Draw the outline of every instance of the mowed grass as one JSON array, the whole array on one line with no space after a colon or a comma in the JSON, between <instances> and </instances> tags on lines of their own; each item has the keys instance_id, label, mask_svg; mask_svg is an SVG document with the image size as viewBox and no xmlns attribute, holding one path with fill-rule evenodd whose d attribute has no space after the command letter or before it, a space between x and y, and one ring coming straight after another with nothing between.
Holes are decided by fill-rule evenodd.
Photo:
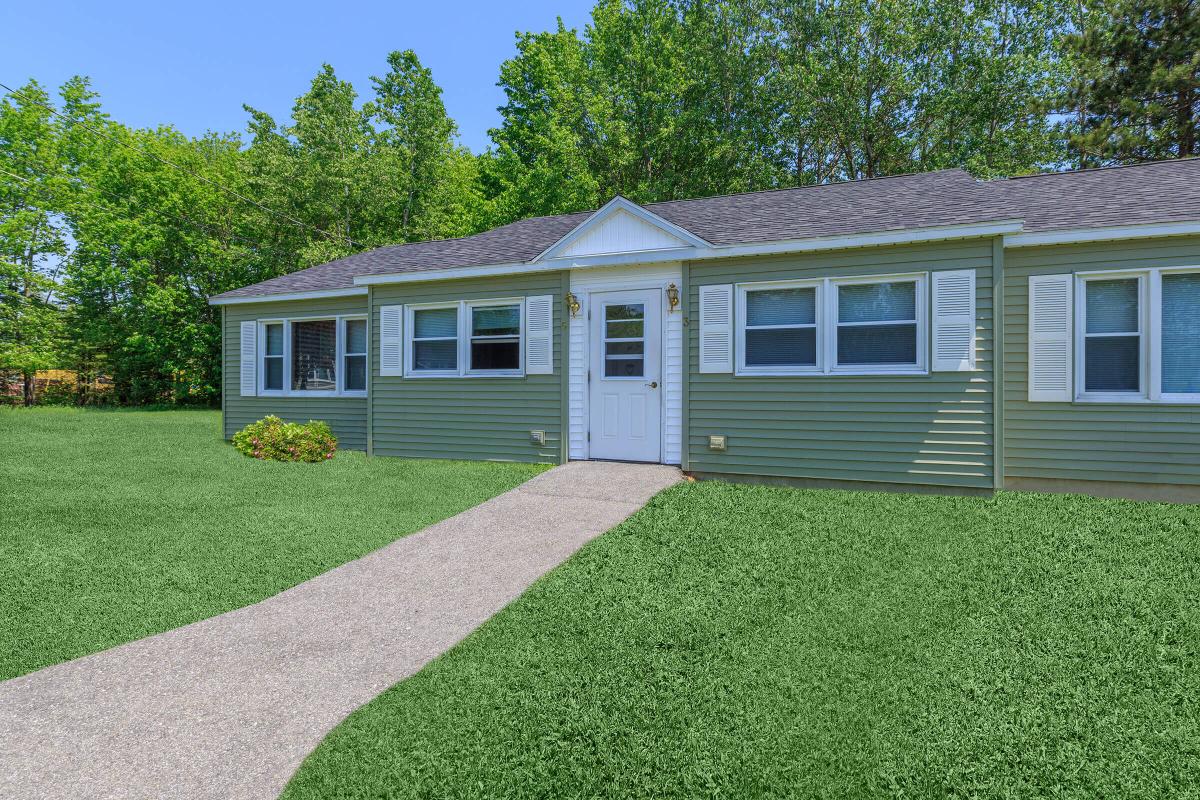
<instances>
[{"instance_id":1,"label":"mowed grass","mask_svg":"<svg viewBox=\"0 0 1200 800\"><path fill-rule=\"evenodd\" d=\"M532 465L367 459L362 453L344 451L322 464L266 463L242 456L221 439L219 411L108 411L49 409L0 409L0 437L5 449L0 475L0 680L254 603L514 487L545 468Z\"/></svg>"},{"instance_id":2,"label":"mowed grass","mask_svg":"<svg viewBox=\"0 0 1200 800\"><path fill-rule=\"evenodd\" d=\"M514 797L741 797L1182 798L1200 795L1200 508L1009 492L990 499L786 490L708 482L675 487L542 580L452 651L355 713L312 754L290 784L285 798Z\"/></svg>"}]
</instances>

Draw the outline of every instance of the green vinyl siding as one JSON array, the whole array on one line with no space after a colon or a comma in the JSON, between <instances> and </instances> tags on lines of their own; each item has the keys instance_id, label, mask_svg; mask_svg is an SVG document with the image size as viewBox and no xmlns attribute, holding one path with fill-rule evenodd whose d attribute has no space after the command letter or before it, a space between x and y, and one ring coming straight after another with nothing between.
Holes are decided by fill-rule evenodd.
<instances>
[{"instance_id":1,"label":"green vinyl siding","mask_svg":"<svg viewBox=\"0 0 1200 800\"><path fill-rule=\"evenodd\" d=\"M1056 403L1028 402L1028 280L1031 275L1062 274L1088 271L1200 265L1200 236L1148 240L1008 249L1005 254L1005 473L1009 478L1083 480L1114 482L1200 484L1200 406L1173 404Z\"/></svg>"},{"instance_id":2,"label":"green vinyl siding","mask_svg":"<svg viewBox=\"0 0 1200 800\"><path fill-rule=\"evenodd\" d=\"M366 449L367 417L367 399L363 397L242 397L239 392L240 360L240 325L243 321L303 317L366 314L367 296L263 303L226 305L224 310L223 365L223 434L227 440L240 428L271 413L289 421L323 420L330 424L341 448L361 450Z\"/></svg>"},{"instance_id":3,"label":"green vinyl siding","mask_svg":"<svg viewBox=\"0 0 1200 800\"><path fill-rule=\"evenodd\" d=\"M686 413L688 468L697 472L793 478L935 485L986 489L993 487L992 310L992 240L982 239L937 244L873 248L782 257L689 263L689 382ZM770 377L698 373L698 289L704 285L774 280L864 276L961 269L976 269L977 317L977 370L970 372L942 372L919 376L859 376L833 375ZM726 452L708 450L709 435L728 436Z\"/></svg>"},{"instance_id":4,"label":"green vinyl siding","mask_svg":"<svg viewBox=\"0 0 1200 800\"><path fill-rule=\"evenodd\" d=\"M563 458L563 360L562 313L563 281L560 271L537 274L375 286L372 290L372 451L375 455L559 463ZM379 376L378 338L380 306L530 296L553 295L553 334L554 374L519 377L406 378ZM531 430L544 430L547 438L544 447L531 444Z\"/></svg>"}]
</instances>

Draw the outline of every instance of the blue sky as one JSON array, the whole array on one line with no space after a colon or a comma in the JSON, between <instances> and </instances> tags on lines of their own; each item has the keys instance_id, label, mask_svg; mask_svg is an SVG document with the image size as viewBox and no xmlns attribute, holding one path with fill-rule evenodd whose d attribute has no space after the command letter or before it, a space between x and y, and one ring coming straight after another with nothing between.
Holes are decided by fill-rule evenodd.
<instances>
[{"instance_id":1,"label":"blue sky","mask_svg":"<svg viewBox=\"0 0 1200 800\"><path fill-rule=\"evenodd\" d=\"M54 89L72 74L90 75L107 111L116 119L138 128L169 123L195 137L208 130L245 132L244 102L283 119L323 62L329 63L362 94L370 91L369 76L386 71L385 55L392 50L414 49L442 88L448 111L459 125L463 142L477 153L487 146L487 129L498 124L503 92L495 86L500 63L514 53L514 32L552 30L559 15L569 27L584 28L595 0L492 2L414 2L338 3L206 0L202 3L116 1L112 2L11 2L0 7L0 30L6 30L0 54L0 81L16 88L32 77Z\"/></svg>"}]
</instances>

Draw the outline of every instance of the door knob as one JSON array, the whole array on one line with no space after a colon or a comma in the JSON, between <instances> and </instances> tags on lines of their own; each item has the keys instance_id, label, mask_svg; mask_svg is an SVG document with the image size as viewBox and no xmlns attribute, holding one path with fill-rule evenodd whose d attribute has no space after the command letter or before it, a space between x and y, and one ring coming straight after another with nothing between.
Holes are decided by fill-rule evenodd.
<instances>
[{"instance_id":1,"label":"door knob","mask_svg":"<svg viewBox=\"0 0 1200 800\"><path fill-rule=\"evenodd\" d=\"M658 383L659 382L655 381L647 384L650 388L655 389L658 387Z\"/></svg>"}]
</instances>

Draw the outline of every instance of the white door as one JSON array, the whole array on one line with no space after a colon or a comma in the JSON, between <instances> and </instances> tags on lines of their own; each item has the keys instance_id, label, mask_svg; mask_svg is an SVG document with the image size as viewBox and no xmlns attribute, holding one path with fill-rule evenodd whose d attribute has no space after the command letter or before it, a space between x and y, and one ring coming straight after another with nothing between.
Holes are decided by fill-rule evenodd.
<instances>
[{"instance_id":1,"label":"white door","mask_svg":"<svg viewBox=\"0 0 1200 800\"><path fill-rule=\"evenodd\" d=\"M659 462L661 451L661 289L597 293L591 296L590 457L598 459Z\"/></svg>"}]
</instances>

